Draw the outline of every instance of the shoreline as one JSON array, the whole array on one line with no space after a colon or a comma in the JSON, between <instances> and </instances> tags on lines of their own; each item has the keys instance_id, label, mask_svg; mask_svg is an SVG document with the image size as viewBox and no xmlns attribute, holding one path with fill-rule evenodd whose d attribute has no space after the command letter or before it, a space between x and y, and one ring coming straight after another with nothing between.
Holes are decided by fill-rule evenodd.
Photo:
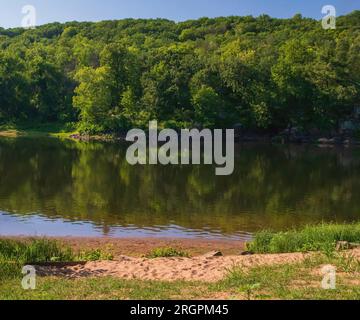
<instances>
[{"instance_id":1,"label":"shoreline","mask_svg":"<svg viewBox=\"0 0 360 320\"><path fill-rule=\"evenodd\" d=\"M282 245L291 243L294 235L299 239L306 239L315 244L320 229L326 236L323 242L332 243L331 236L339 233L339 228L343 230L344 237L348 240L358 240L358 225L346 226L320 226L313 229L312 238L309 228L296 232L259 235L255 242L250 243L248 249L253 252L244 252L245 244L239 241L223 240L163 239L151 239L78 238L74 237L40 238L16 237L0 237L0 242L5 239L14 240L14 243L3 241L2 245L6 260L0 261L0 286L0 299L17 299L36 300L40 299L69 300L76 298L84 300L104 299L167 300L179 299L186 300L221 300L230 299L235 300L320 299L359 299L360 245L342 241L330 251L320 247L316 250L300 250L290 246L286 249ZM37 273L36 290L23 290L21 283L21 266L31 264ZM337 269L338 290L325 290L322 286L324 276L323 268L330 265ZM273 251L265 240L270 237L281 236L281 250L288 250L283 253ZM56 260L48 259L57 256ZM19 253L23 256L19 261ZM67 248L73 249L70 253Z\"/></svg>"},{"instance_id":2,"label":"shoreline","mask_svg":"<svg viewBox=\"0 0 360 320\"><path fill-rule=\"evenodd\" d=\"M45 239L54 240L72 248L74 251L97 249L106 249L113 255L115 259L122 256L141 257L151 251L158 248L164 248L169 247L183 250L194 256L200 256L212 251L221 251L224 256L239 255L246 250L246 242L240 240L216 239L208 239L168 238L121 238L99 237L55 237L47 236L43 237L15 236L4 236L0 235L0 239L20 240L35 239Z\"/></svg>"},{"instance_id":3,"label":"shoreline","mask_svg":"<svg viewBox=\"0 0 360 320\"><path fill-rule=\"evenodd\" d=\"M245 243L236 241L222 240L157 239L119 239L103 238L99 239L70 237L54 238L0 237L0 240L8 239L18 241L37 239L57 240L60 246L66 246L77 252L89 250L100 250L104 253L111 254L112 258L103 258L92 260L76 260L72 262L37 263L33 264L39 276L44 279L60 279L93 281L90 279L117 279L121 281L154 281L160 283L194 282L212 284L219 283L231 275L231 270L243 273L245 275L252 270L286 269L291 266L300 270L305 267L307 261L312 261L317 265L311 267L313 272L318 273L323 264L321 251L307 252L267 253L251 253L245 252ZM189 256L165 256L151 257L146 254L161 248L171 248L186 252ZM339 255L338 259L348 259L350 264L360 260L360 247L351 249L345 248L344 252L337 251ZM357 268L354 264L354 275L358 274Z\"/></svg>"},{"instance_id":4,"label":"shoreline","mask_svg":"<svg viewBox=\"0 0 360 320\"><path fill-rule=\"evenodd\" d=\"M287 134L257 134L235 133L235 144L250 143L285 144L308 145L313 145L323 147L360 147L360 139L348 134L299 135ZM87 135L81 134L75 131L68 131L33 129L9 128L0 126L0 138L42 138L44 137L86 142L94 141L101 142L126 142L126 134L117 135L113 134L107 134Z\"/></svg>"}]
</instances>

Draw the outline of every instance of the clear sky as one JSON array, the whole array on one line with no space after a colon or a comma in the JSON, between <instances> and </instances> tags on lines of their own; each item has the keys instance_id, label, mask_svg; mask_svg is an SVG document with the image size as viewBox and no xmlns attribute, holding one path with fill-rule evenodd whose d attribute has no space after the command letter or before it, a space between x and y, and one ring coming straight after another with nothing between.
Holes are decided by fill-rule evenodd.
<instances>
[{"instance_id":1,"label":"clear sky","mask_svg":"<svg viewBox=\"0 0 360 320\"><path fill-rule=\"evenodd\" d=\"M291 17L298 12L304 16L318 19L322 18L321 9L324 5L332 4L337 8L338 16L360 8L360 0L0 0L0 27L13 27L20 26L23 16L21 10L24 5L33 5L37 11L37 25L51 22L80 21L93 21L128 18L164 18L179 21L207 16L211 17L233 15L252 15L257 16L264 13L274 17Z\"/></svg>"}]
</instances>

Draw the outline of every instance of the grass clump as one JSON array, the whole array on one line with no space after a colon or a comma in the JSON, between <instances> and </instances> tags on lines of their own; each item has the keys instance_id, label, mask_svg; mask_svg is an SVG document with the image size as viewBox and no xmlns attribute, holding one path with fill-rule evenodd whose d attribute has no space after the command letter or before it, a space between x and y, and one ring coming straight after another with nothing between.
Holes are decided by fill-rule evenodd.
<instances>
[{"instance_id":1,"label":"grass clump","mask_svg":"<svg viewBox=\"0 0 360 320\"><path fill-rule=\"evenodd\" d=\"M16 278L20 276L22 268L25 265L52 262L63 262L86 261L111 260L114 258L111 254L101 250L93 250L83 251L79 253L75 253L71 248L65 247L60 243L58 241L45 239L30 239L21 241L6 239L0 239L0 279Z\"/></svg>"},{"instance_id":2,"label":"grass clump","mask_svg":"<svg viewBox=\"0 0 360 320\"><path fill-rule=\"evenodd\" d=\"M181 257L186 257L186 258L190 257L189 253L173 248L156 248L146 255L145 257L150 259L161 258Z\"/></svg>"},{"instance_id":3,"label":"grass clump","mask_svg":"<svg viewBox=\"0 0 360 320\"><path fill-rule=\"evenodd\" d=\"M329 253L334 251L337 242L340 241L354 242L355 243L360 242L360 223L355 223L353 224L324 224L313 226L307 226L300 230L293 230L285 232L277 232L265 231L257 233L253 241L248 244L248 249L255 253L286 253L297 252L320 251Z\"/></svg>"},{"instance_id":4,"label":"grass clump","mask_svg":"<svg viewBox=\"0 0 360 320\"><path fill-rule=\"evenodd\" d=\"M62 247L55 241L43 239L36 239L20 241L3 239L4 240L0 240L0 279L15 278L21 275L21 270L24 265L29 264L33 264L46 262L65 261L73 261L74 257L71 249Z\"/></svg>"},{"instance_id":5,"label":"grass clump","mask_svg":"<svg viewBox=\"0 0 360 320\"><path fill-rule=\"evenodd\" d=\"M99 249L94 249L96 250L81 251L77 258L78 261L95 261L106 260L111 261L115 258L114 257L111 253L103 251Z\"/></svg>"},{"instance_id":6,"label":"grass clump","mask_svg":"<svg viewBox=\"0 0 360 320\"><path fill-rule=\"evenodd\" d=\"M34 239L27 241L5 240L0 240L0 261L5 262L34 263L44 262L67 261L73 261L74 256L72 250L69 248L64 248L57 242L52 240L42 239Z\"/></svg>"}]
</instances>

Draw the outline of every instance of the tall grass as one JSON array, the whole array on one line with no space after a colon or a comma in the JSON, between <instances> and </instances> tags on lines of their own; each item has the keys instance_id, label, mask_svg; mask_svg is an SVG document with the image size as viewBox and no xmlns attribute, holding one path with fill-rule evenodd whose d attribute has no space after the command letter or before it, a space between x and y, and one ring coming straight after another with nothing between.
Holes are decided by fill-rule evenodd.
<instances>
[{"instance_id":1,"label":"tall grass","mask_svg":"<svg viewBox=\"0 0 360 320\"><path fill-rule=\"evenodd\" d=\"M291 230L287 232L280 232L276 233L269 231L265 231L257 233L253 241L248 244L248 249L255 253L285 253L296 252L319 251L325 251L334 250L338 241L360 242L360 223L356 223L352 224L324 224L312 226L307 226L299 230Z\"/></svg>"},{"instance_id":2,"label":"tall grass","mask_svg":"<svg viewBox=\"0 0 360 320\"><path fill-rule=\"evenodd\" d=\"M31 264L51 262L63 262L84 261L107 260L112 260L113 256L101 250L82 251L79 253L74 253L72 249L68 247L65 247L60 243L54 240L42 239L33 239L20 241L16 240L0 239L0 280L5 278L21 276L21 268L27 264Z\"/></svg>"},{"instance_id":3,"label":"tall grass","mask_svg":"<svg viewBox=\"0 0 360 320\"><path fill-rule=\"evenodd\" d=\"M31 240L22 241L10 240L0 240L0 261L8 261L24 263L52 262L59 261L73 261L74 255L70 248L64 248L57 242L52 240L40 239L35 239Z\"/></svg>"},{"instance_id":4,"label":"tall grass","mask_svg":"<svg viewBox=\"0 0 360 320\"><path fill-rule=\"evenodd\" d=\"M42 239L37 239L20 241L14 240L0 239L0 280L2 279L18 277L21 273L21 269L25 264L45 262L66 261L74 261L74 254L70 248L63 248L57 241Z\"/></svg>"}]
</instances>

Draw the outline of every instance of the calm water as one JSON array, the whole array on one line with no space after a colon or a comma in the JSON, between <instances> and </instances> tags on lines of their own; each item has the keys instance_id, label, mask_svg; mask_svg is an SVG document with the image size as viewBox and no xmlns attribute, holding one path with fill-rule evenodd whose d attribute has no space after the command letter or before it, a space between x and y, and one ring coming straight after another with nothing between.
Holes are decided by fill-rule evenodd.
<instances>
[{"instance_id":1,"label":"calm water","mask_svg":"<svg viewBox=\"0 0 360 320\"><path fill-rule=\"evenodd\" d=\"M215 177L213 166L129 166L125 159L126 146L112 143L59 141L55 139L0 139L0 235L102 236L137 237L147 236L170 237L249 238L251 232L265 228L280 230L309 223L325 221L351 221L360 219L360 149L323 149L311 146L285 146L253 145L237 146L235 172L231 177Z\"/></svg>"}]
</instances>

